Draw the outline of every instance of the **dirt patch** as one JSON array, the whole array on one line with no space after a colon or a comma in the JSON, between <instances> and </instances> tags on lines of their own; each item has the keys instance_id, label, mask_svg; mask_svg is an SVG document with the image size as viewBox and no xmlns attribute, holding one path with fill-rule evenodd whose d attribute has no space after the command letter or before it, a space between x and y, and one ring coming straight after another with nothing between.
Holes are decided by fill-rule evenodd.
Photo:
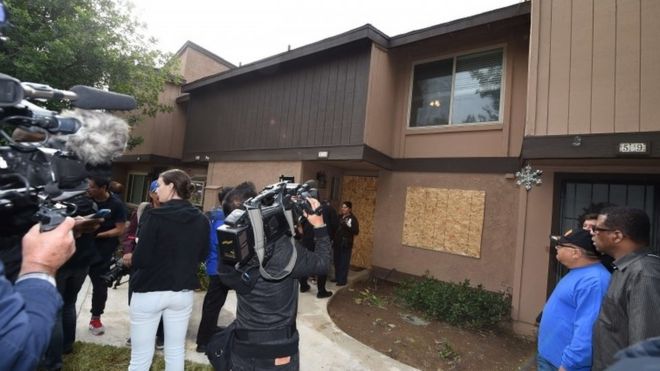
<instances>
[{"instance_id":1,"label":"dirt patch","mask_svg":"<svg viewBox=\"0 0 660 371\"><path fill-rule=\"evenodd\" d=\"M458 328L439 321L427 320L422 313L407 308L395 300L394 291L395 284L379 280L369 280L354 284L351 288L338 292L328 306L328 311L335 324L348 334L363 343L393 358L411 366L424 370L513 370L526 369L532 362L535 352L535 343L515 336L509 331L501 329L489 331L477 331Z\"/></svg>"}]
</instances>

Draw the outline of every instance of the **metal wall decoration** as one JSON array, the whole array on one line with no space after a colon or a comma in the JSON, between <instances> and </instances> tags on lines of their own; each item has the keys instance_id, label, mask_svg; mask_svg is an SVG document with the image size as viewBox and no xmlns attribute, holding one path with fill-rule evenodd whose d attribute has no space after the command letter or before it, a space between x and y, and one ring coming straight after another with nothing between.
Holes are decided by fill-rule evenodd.
<instances>
[{"instance_id":1,"label":"metal wall decoration","mask_svg":"<svg viewBox=\"0 0 660 371\"><path fill-rule=\"evenodd\" d=\"M527 191L531 190L534 185L538 185L542 184L542 178L543 171L536 169L537 170L532 169L531 165L529 163L519 171L515 173L516 183L520 186L524 186Z\"/></svg>"}]
</instances>

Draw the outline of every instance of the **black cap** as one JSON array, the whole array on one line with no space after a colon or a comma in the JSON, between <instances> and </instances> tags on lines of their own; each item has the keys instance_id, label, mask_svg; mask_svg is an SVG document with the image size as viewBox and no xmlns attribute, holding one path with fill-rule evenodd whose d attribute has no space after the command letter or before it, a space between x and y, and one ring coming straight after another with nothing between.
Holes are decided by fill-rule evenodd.
<instances>
[{"instance_id":1,"label":"black cap","mask_svg":"<svg viewBox=\"0 0 660 371\"><path fill-rule=\"evenodd\" d=\"M552 237L553 240L557 241L557 245L566 245L570 244L581 248L587 251L596 256L600 255L597 251L593 243L592 238L590 231L581 229L576 232L570 230L562 236L558 237Z\"/></svg>"}]
</instances>

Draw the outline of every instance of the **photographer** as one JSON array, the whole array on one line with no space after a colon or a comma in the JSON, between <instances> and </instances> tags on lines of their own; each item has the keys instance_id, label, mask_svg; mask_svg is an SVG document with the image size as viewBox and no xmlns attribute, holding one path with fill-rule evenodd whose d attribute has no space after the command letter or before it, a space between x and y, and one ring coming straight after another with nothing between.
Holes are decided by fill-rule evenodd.
<instances>
[{"instance_id":1,"label":"photographer","mask_svg":"<svg viewBox=\"0 0 660 371\"><path fill-rule=\"evenodd\" d=\"M4 266L0 261L0 342L3 351L0 355L0 370L34 370L49 342L56 314L63 303L56 289L54 276L57 270L75 251L72 229L75 223L72 218L66 218L58 227L51 231L40 233L38 224L32 227L22 240L23 257L19 277L14 287L4 276Z\"/></svg>"},{"instance_id":2,"label":"photographer","mask_svg":"<svg viewBox=\"0 0 660 371\"><path fill-rule=\"evenodd\" d=\"M296 326L298 295L298 279L305 276L327 274L330 262L330 242L322 216L314 214L304 214L314 229L315 251L310 251L296 243L297 259L290 274L279 280L271 280L259 275L252 289L246 293L237 292L237 303L235 339L231 351L232 370L299 370L299 355L298 348L299 336ZM292 253L291 239L284 235L268 246L267 254L272 255L264 265L265 270L270 273L281 272L289 261ZM224 203L229 210L237 209L246 199L257 193L253 189L248 190L235 189L226 196ZM319 202L312 198L306 198L314 211L319 207ZM220 269L228 269L229 265L222 263ZM254 260L247 265L260 264Z\"/></svg>"}]
</instances>

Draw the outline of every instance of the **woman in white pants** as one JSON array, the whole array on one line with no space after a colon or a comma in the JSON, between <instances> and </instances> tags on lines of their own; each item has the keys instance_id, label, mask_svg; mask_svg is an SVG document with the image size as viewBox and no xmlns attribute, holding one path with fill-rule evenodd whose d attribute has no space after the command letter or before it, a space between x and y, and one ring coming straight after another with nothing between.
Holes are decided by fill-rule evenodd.
<instances>
[{"instance_id":1,"label":"woman in white pants","mask_svg":"<svg viewBox=\"0 0 660 371\"><path fill-rule=\"evenodd\" d=\"M129 370L149 370L154 354L155 336L161 314L164 322L164 352L167 371L184 370L185 346L186 333L193 303L193 290L200 287L196 274L199 264L207 257L209 242L209 223L206 217L188 201L194 188L188 175L179 169L167 170L159 176L157 192L161 207L147 210L140 219L137 235L137 245L132 257L133 272L130 279L133 294L130 306L131 334L131 358Z\"/></svg>"}]
</instances>

